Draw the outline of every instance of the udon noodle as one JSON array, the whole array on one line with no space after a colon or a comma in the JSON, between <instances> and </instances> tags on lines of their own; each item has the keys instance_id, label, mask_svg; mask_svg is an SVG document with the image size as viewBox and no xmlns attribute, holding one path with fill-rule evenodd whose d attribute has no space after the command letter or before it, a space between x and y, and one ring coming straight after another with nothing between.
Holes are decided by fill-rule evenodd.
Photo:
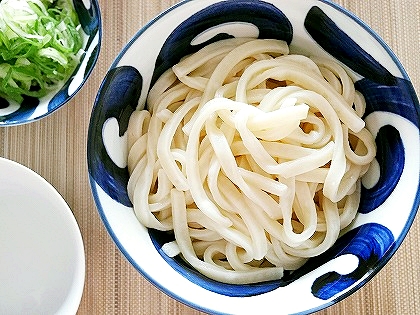
<instances>
[{"instance_id":1,"label":"udon noodle","mask_svg":"<svg viewBox=\"0 0 420 315\"><path fill-rule=\"evenodd\" d=\"M376 153L375 141L361 118L365 110L364 98L355 88L352 80L343 67L334 61L290 54L288 45L284 41L236 38L215 42L188 56L163 74L150 90L147 101L148 110L137 110L131 116L128 129L128 168L130 176L127 189L138 220L148 228L174 232L175 241L165 244L162 249L170 256L179 255L199 272L217 281L236 284L252 283L282 278L284 270L294 270L303 265L308 258L321 254L333 245L342 230L350 224L355 217L360 200L361 177L367 170Z\"/></svg>"}]
</instances>

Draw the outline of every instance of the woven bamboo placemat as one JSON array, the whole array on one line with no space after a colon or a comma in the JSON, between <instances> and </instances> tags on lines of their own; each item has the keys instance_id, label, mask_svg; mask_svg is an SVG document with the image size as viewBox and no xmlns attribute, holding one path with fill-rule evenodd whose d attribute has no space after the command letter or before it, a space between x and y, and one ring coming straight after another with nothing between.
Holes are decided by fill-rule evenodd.
<instances>
[{"instance_id":1,"label":"woven bamboo placemat","mask_svg":"<svg viewBox=\"0 0 420 315\"><path fill-rule=\"evenodd\" d=\"M63 196L73 211L82 232L86 254L86 279L84 291L78 314L82 315L103 314L183 314L203 314L174 300L158 290L146 280L132 267L115 246L102 224L92 198L87 175L86 152L87 131L91 111L97 91L107 70L118 53L138 29L159 13L177 2L172 0L128 0L124 1L100 0L103 23L103 42L100 57L96 67L87 83L77 96L64 107L47 118L27 125L4 128L0 128L0 156L14 160L33 169L49 181ZM361 289L343 301L316 314L420 314L420 264L420 222L417 218L401 247L387 265L369 282ZM345 7L367 22L388 44L400 59L411 78L418 94L420 90L420 7L417 0L336 0L336 3Z\"/></svg>"}]
</instances>

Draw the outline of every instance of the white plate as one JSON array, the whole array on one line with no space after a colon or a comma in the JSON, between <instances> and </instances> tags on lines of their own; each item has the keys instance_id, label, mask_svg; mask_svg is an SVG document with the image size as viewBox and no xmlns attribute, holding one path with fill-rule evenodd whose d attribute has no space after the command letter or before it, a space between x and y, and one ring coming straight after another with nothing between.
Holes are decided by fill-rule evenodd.
<instances>
[{"instance_id":1,"label":"white plate","mask_svg":"<svg viewBox=\"0 0 420 315\"><path fill-rule=\"evenodd\" d=\"M31 170L15 162L0 157L0 314L75 314L79 306L83 290L85 275L85 257L83 243L80 231L72 212L60 194L43 178Z\"/></svg>"}]
</instances>

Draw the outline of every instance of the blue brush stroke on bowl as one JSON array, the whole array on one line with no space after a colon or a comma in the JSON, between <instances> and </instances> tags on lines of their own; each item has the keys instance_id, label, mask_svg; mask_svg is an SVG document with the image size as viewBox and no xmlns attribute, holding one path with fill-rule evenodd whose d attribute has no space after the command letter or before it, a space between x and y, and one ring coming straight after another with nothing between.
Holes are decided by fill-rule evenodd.
<instances>
[{"instance_id":1,"label":"blue brush stroke on bowl","mask_svg":"<svg viewBox=\"0 0 420 315\"><path fill-rule=\"evenodd\" d=\"M106 150L102 136L102 129L106 121L110 118L116 118L119 125L119 137L123 136L127 129L130 116L136 108L138 101L140 97L143 80L141 75L136 68L129 66L124 66L111 69L107 74L101 86L96 101L96 110L92 113L88 139L88 162L89 172L92 177L97 183L111 198L128 207L132 206L127 193L127 184L129 176L127 168L120 168L110 158Z\"/></svg>"},{"instance_id":2,"label":"blue brush stroke on bowl","mask_svg":"<svg viewBox=\"0 0 420 315\"><path fill-rule=\"evenodd\" d=\"M377 61L354 41L329 18L318 6L313 6L309 11L305 19L304 24L305 28L312 37L324 50L332 55L349 67L361 75L374 81L380 83L387 85L395 85L395 77Z\"/></svg>"},{"instance_id":3,"label":"blue brush stroke on bowl","mask_svg":"<svg viewBox=\"0 0 420 315\"><path fill-rule=\"evenodd\" d=\"M379 261L383 258L386 252L392 250L395 245L393 234L388 228L380 224L372 223L368 223L350 231L340 238L335 245L331 248L329 252L338 252L334 257L338 257L342 255L349 254L356 255L359 259L359 265L354 271L346 275L342 275L334 271L325 274L317 278L314 282L311 289L314 296L324 300L328 300L337 294L348 288L359 280L377 265ZM329 261L331 257L328 252L325 256L323 255L317 257L317 261L321 260Z\"/></svg>"},{"instance_id":4,"label":"blue brush stroke on bowl","mask_svg":"<svg viewBox=\"0 0 420 315\"><path fill-rule=\"evenodd\" d=\"M88 10L83 3L83 1L78 1L74 0L73 3L74 7L79 19L80 24L84 32L89 36L96 33L98 30L100 25L99 24L100 22L98 18L97 19L98 13L98 8L96 8L93 4Z\"/></svg>"},{"instance_id":5,"label":"blue brush stroke on bowl","mask_svg":"<svg viewBox=\"0 0 420 315\"><path fill-rule=\"evenodd\" d=\"M405 152L403 142L397 129L390 125L386 125L380 129L376 138L377 152L376 158L380 167L380 175L379 180L374 187L368 189L362 186L362 196L358 211L361 213L368 213L375 210L377 208L388 198L398 183L404 169L405 157Z\"/></svg>"},{"instance_id":6,"label":"blue brush stroke on bowl","mask_svg":"<svg viewBox=\"0 0 420 315\"><path fill-rule=\"evenodd\" d=\"M359 211L361 213L367 213L372 211L381 205L388 197L397 185L403 171L405 160L405 152L403 143L398 130L389 125L380 129L376 138L377 152L377 160L380 167L380 177L378 183L370 189L362 188L362 196ZM364 97L366 101L366 110L364 118L374 112L380 111L392 113L405 118L416 126L419 127L418 114L418 104L412 84L407 80L399 78L395 78L395 85L390 86L378 83L366 78L355 82L355 87Z\"/></svg>"},{"instance_id":7,"label":"blue brush stroke on bowl","mask_svg":"<svg viewBox=\"0 0 420 315\"><path fill-rule=\"evenodd\" d=\"M355 82L355 88L364 95L366 102L366 109L365 116L366 116L375 111L383 111L390 112L405 118L414 124L418 129L420 125L419 117L420 115L420 106L413 86L411 82L405 79L395 78L395 84L391 86L381 84L367 78L365 78Z\"/></svg>"},{"instance_id":8,"label":"blue brush stroke on bowl","mask_svg":"<svg viewBox=\"0 0 420 315\"><path fill-rule=\"evenodd\" d=\"M259 29L259 38L270 38L283 40L290 44L293 34L292 25L285 15L276 7L269 3L261 1L237 0L228 2L216 3L194 14L189 18L181 23L167 38L157 58L155 69L152 79L152 84L169 68L178 63L181 58L197 51L203 47L211 43L219 40L228 38L233 36L226 34L219 34L204 43L194 46L191 45L192 40L198 35L205 31L223 23L234 22L245 22L253 24Z\"/></svg>"},{"instance_id":9,"label":"blue brush stroke on bowl","mask_svg":"<svg viewBox=\"0 0 420 315\"><path fill-rule=\"evenodd\" d=\"M69 86L71 81L69 82L68 82L53 96L48 104L48 111L52 111L60 107L62 103L66 101L66 100L69 96L68 89Z\"/></svg>"},{"instance_id":10,"label":"blue brush stroke on bowl","mask_svg":"<svg viewBox=\"0 0 420 315\"><path fill-rule=\"evenodd\" d=\"M18 123L22 121L26 121L34 113L36 108L39 104L39 99L31 96L23 95L23 100L19 108L15 111L11 113L6 115L0 116L0 122L5 123L11 124ZM8 101L4 99L4 105L8 105L6 107L10 105Z\"/></svg>"}]
</instances>

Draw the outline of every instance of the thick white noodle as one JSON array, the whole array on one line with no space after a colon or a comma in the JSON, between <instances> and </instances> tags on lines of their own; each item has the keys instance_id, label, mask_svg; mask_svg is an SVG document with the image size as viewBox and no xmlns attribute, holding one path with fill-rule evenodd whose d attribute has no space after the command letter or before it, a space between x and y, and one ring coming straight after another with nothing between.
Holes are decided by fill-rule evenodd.
<instances>
[{"instance_id":1,"label":"thick white noodle","mask_svg":"<svg viewBox=\"0 0 420 315\"><path fill-rule=\"evenodd\" d=\"M203 275L218 281L236 284L262 282L281 278L284 270L295 270L304 264L308 258L318 255L329 249L355 218L360 200L361 181L376 153L375 141L361 118L365 110L364 97L355 89L353 81L342 66L331 60L289 54L287 43L281 41L244 38L223 40L206 46L194 54L187 56L161 76L151 89L147 101L148 111L135 111L130 118L127 140L129 181L126 188L138 220L147 227L165 231L173 231L175 240L161 247L171 257L179 254Z\"/></svg>"}]
</instances>

